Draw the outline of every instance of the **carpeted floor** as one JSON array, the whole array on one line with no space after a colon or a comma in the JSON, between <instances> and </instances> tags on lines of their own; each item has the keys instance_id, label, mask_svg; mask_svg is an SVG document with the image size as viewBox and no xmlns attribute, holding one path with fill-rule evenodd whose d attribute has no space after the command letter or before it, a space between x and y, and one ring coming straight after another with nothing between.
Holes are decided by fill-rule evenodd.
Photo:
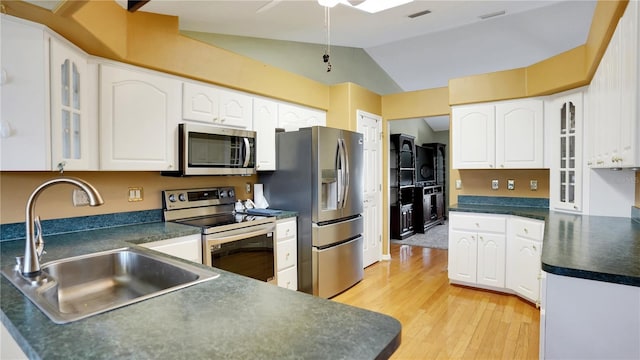
<instances>
[{"instance_id":1,"label":"carpeted floor","mask_svg":"<svg viewBox=\"0 0 640 360\"><path fill-rule=\"evenodd\" d=\"M436 225L428 230L424 234L420 233L417 233L403 240L393 239L391 241L392 243L430 248L443 249L448 249L448 224L446 220L444 224Z\"/></svg>"}]
</instances>

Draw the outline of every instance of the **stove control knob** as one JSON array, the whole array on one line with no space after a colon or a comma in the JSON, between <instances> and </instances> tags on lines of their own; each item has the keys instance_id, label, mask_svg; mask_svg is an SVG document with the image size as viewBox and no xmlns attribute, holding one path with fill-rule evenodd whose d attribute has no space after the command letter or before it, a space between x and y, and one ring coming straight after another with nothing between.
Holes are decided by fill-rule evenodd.
<instances>
[{"instance_id":1,"label":"stove control knob","mask_svg":"<svg viewBox=\"0 0 640 360\"><path fill-rule=\"evenodd\" d=\"M176 202L176 198L174 194L170 194L168 197L169 201L172 202Z\"/></svg>"},{"instance_id":2,"label":"stove control knob","mask_svg":"<svg viewBox=\"0 0 640 360\"><path fill-rule=\"evenodd\" d=\"M219 197L222 198L226 198L227 196L227 192L225 190L221 190L219 193Z\"/></svg>"},{"instance_id":3,"label":"stove control knob","mask_svg":"<svg viewBox=\"0 0 640 360\"><path fill-rule=\"evenodd\" d=\"M228 194L230 198L232 198L236 195L235 194L233 189L229 189L231 190L228 190Z\"/></svg>"},{"instance_id":4,"label":"stove control knob","mask_svg":"<svg viewBox=\"0 0 640 360\"><path fill-rule=\"evenodd\" d=\"M180 193L178 197L180 201L186 201L187 199L185 194L184 193Z\"/></svg>"}]
</instances>

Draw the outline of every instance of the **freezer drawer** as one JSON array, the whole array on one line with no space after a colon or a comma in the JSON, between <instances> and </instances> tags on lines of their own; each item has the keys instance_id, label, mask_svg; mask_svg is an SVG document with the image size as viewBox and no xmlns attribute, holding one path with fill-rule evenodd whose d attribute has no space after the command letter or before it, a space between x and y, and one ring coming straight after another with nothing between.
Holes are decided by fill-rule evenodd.
<instances>
[{"instance_id":1,"label":"freezer drawer","mask_svg":"<svg viewBox=\"0 0 640 360\"><path fill-rule=\"evenodd\" d=\"M362 215L358 215L358 216L339 222L323 225L319 225L315 223L312 224L312 245L315 247L323 247L355 237L363 233L364 224Z\"/></svg>"},{"instance_id":2,"label":"freezer drawer","mask_svg":"<svg viewBox=\"0 0 640 360\"><path fill-rule=\"evenodd\" d=\"M320 250L314 247L312 256L313 280L313 295L325 298L330 298L347 289L362 280L364 272L363 267L363 237L359 236L353 240L331 247Z\"/></svg>"}]
</instances>

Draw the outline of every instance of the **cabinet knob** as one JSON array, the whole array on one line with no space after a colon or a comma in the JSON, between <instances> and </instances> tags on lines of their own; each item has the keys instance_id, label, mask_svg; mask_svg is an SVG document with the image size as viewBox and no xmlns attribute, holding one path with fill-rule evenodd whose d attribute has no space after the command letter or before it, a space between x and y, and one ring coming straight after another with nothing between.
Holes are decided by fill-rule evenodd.
<instances>
[{"instance_id":1,"label":"cabinet knob","mask_svg":"<svg viewBox=\"0 0 640 360\"><path fill-rule=\"evenodd\" d=\"M523 229L525 234L528 234L528 230L529 229L525 228Z\"/></svg>"},{"instance_id":2,"label":"cabinet knob","mask_svg":"<svg viewBox=\"0 0 640 360\"><path fill-rule=\"evenodd\" d=\"M492 168L495 166L493 164L489 164L489 167Z\"/></svg>"},{"instance_id":3,"label":"cabinet knob","mask_svg":"<svg viewBox=\"0 0 640 360\"><path fill-rule=\"evenodd\" d=\"M505 167L504 164L501 164L500 167L503 168Z\"/></svg>"},{"instance_id":4,"label":"cabinet knob","mask_svg":"<svg viewBox=\"0 0 640 360\"><path fill-rule=\"evenodd\" d=\"M537 249L535 245L532 246L532 247L534 251L537 251Z\"/></svg>"},{"instance_id":5,"label":"cabinet knob","mask_svg":"<svg viewBox=\"0 0 640 360\"><path fill-rule=\"evenodd\" d=\"M483 242L484 242L484 240L483 236L479 236L480 241Z\"/></svg>"},{"instance_id":6,"label":"cabinet knob","mask_svg":"<svg viewBox=\"0 0 640 360\"><path fill-rule=\"evenodd\" d=\"M475 222L476 227L480 227L480 224L476 222L476 224Z\"/></svg>"}]
</instances>

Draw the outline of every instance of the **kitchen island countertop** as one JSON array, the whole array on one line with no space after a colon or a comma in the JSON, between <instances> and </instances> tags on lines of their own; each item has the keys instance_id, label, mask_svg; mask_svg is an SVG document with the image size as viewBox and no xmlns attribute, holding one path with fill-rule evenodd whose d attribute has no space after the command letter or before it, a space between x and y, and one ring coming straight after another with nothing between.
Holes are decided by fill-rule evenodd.
<instances>
[{"instance_id":1,"label":"kitchen island countertop","mask_svg":"<svg viewBox=\"0 0 640 360\"><path fill-rule=\"evenodd\" d=\"M3 277L0 281L0 302L2 322L28 357L36 359L101 359L126 358L149 359L181 358L196 359L247 359L252 358L277 359L302 358L325 359L355 358L362 359L387 358L399 347L401 326L397 320L389 316L296 292L217 269L208 268L221 274L219 278L64 325L56 325ZM46 236L46 252L43 262L79 255L197 233L200 229L173 223L152 223L57 235ZM24 240L0 242L1 266L10 266L15 256L24 253Z\"/></svg>"},{"instance_id":2,"label":"kitchen island countertop","mask_svg":"<svg viewBox=\"0 0 640 360\"><path fill-rule=\"evenodd\" d=\"M513 215L545 220L544 238L542 254L542 269L546 272L566 276L634 286L640 286L640 228L640 224L630 218L598 216L565 213L542 208L510 206L456 204L450 207L451 211Z\"/></svg>"}]
</instances>

